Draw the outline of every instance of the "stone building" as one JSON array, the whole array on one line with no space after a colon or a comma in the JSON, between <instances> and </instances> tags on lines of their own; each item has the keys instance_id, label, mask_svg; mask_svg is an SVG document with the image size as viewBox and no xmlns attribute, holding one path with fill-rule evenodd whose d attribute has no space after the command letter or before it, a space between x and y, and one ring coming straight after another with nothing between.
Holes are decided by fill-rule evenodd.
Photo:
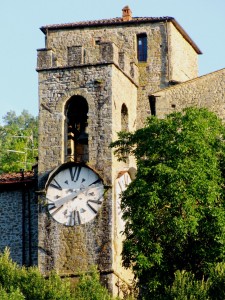
<instances>
[{"instance_id":1,"label":"stone building","mask_svg":"<svg viewBox=\"0 0 225 300\"><path fill-rule=\"evenodd\" d=\"M109 147L110 141L117 139L117 132L122 130L133 131L142 127L147 116L152 115L163 117L172 111L181 109L189 105L200 105L210 107L223 118L224 104L224 69L198 78L198 55L202 53L199 48L173 17L133 17L130 8L126 6L122 11L122 17L102 20L43 26L41 30L45 36L45 48L38 50L37 69L39 80L39 140L38 185L36 191L36 206L39 206L36 232L37 238L33 240L34 257L43 273L47 273L54 268L59 274L76 277L81 270L87 270L93 264L97 265L101 273L101 277L113 295L121 295L132 284L132 273L122 267L121 255L123 222L120 209L120 195L135 175L135 160L130 156L126 163L118 162ZM12 197L10 192L2 197ZM20 263L22 257L15 257Z\"/></svg>"},{"instance_id":2,"label":"stone building","mask_svg":"<svg viewBox=\"0 0 225 300\"><path fill-rule=\"evenodd\" d=\"M21 265L31 266L37 264L37 242L38 234L37 230L38 218L38 210L35 192L35 188L37 187L33 172L19 173L1 174L0 179L0 251L3 251L7 246L10 250L12 259Z\"/></svg>"},{"instance_id":3,"label":"stone building","mask_svg":"<svg viewBox=\"0 0 225 300\"><path fill-rule=\"evenodd\" d=\"M221 69L212 73L186 81L175 86L154 92L150 97L155 100L156 106L156 110L158 118L163 118L167 114L171 113L174 111L179 111L189 106L204 107L215 113L225 122L225 69Z\"/></svg>"}]
</instances>

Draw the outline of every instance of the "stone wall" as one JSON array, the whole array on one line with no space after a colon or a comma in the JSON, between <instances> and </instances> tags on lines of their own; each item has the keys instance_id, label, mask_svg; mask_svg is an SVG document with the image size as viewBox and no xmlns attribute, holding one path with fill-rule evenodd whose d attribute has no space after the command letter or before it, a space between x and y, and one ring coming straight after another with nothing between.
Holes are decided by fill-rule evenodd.
<instances>
[{"instance_id":1,"label":"stone wall","mask_svg":"<svg viewBox=\"0 0 225 300\"><path fill-rule=\"evenodd\" d=\"M40 103L39 128L40 132L39 137L39 190L43 189L47 178L48 172L57 166L65 162L64 155L64 142L66 138L65 127L65 116L64 112L65 106L70 97L76 95L83 96L87 101L89 107L88 118L89 150L89 165L96 170L104 178L105 184L109 185L111 181L111 151L108 146L111 141L111 130L112 126L111 111L111 95L112 85L111 81L112 65L100 65L98 66L89 66L81 68L65 69L61 69L45 71L39 73L40 91ZM112 240L111 216L112 212L112 200L111 190L109 189L106 194L103 206L97 218L87 224L76 227L68 227L58 223L49 216L44 206L39 216L39 263L45 273L53 268L62 274L72 274L77 273L81 270L86 270L91 264L98 264L100 269L107 271L111 270L112 252L111 244Z\"/></svg>"},{"instance_id":2,"label":"stone wall","mask_svg":"<svg viewBox=\"0 0 225 300\"><path fill-rule=\"evenodd\" d=\"M180 81L182 82L194 78L198 76L198 58L195 51L192 46L188 43L186 43L184 38L181 34L175 27L172 23L168 23L168 33L169 51L170 55L168 57L170 70L169 79L171 81Z\"/></svg>"},{"instance_id":3,"label":"stone wall","mask_svg":"<svg viewBox=\"0 0 225 300\"><path fill-rule=\"evenodd\" d=\"M6 247L10 248L11 258L19 264L28 266L33 265L37 265L37 240L38 236L37 227L37 217L38 211L37 200L34 191L34 187L28 187L25 185L21 187L13 188L12 185L5 187L1 184L0 189L0 213L1 217L0 228L0 251L3 252Z\"/></svg>"},{"instance_id":4,"label":"stone wall","mask_svg":"<svg viewBox=\"0 0 225 300\"><path fill-rule=\"evenodd\" d=\"M89 160L91 165L99 170L103 170L103 166L107 168L107 156L110 160L110 152L108 146L112 137L107 133L111 131L111 118L108 117L111 115L111 66L105 65L99 66L87 66L86 68L62 69L44 71L39 73L39 83L40 81L39 93L41 101L40 103L39 126L39 143L40 147L39 156L39 175L51 170L65 161L64 141L65 139L65 106L70 97L77 95L83 96L87 100L89 108L88 123L89 144L90 148L89 155Z\"/></svg>"},{"instance_id":5,"label":"stone wall","mask_svg":"<svg viewBox=\"0 0 225 300\"><path fill-rule=\"evenodd\" d=\"M50 271L54 269L61 275L78 275L81 270L84 271L89 269L91 265L97 265L101 271L107 272L111 271L112 252L111 245L111 226L106 226L111 218L111 192L109 190L102 206L96 218L92 221L76 227L66 226L56 222L52 218L48 213L46 208L42 207L41 213L39 215L39 266L42 272L46 274Z\"/></svg>"},{"instance_id":6,"label":"stone wall","mask_svg":"<svg viewBox=\"0 0 225 300\"><path fill-rule=\"evenodd\" d=\"M49 61L49 56L52 55L52 65L60 67L67 66L71 56L71 49L77 50L73 57L77 56L76 66L79 62L83 64L94 64L102 61L101 55L104 43L113 43L118 50L119 61L124 53L133 65L137 67L139 74L138 105L137 127L142 127L149 110L149 104L148 95L160 89L168 86L170 80L174 80L183 81L195 77L197 73L197 53L187 41L170 22L154 22L134 24L123 24L106 26L91 27L87 27L68 29L48 30L46 36L46 61ZM146 33L148 46L147 62L142 63L138 63L137 58L137 34ZM178 54L179 61L175 60ZM103 51L103 53L108 53L108 51ZM116 57L114 57L114 64L115 62ZM40 56L44 55L40 52ZM79 50L82 53L78 54Z\"/></svg>"},{"instance_id":7,"label":"stone wall","mask_svg":"<svg viewBox=\"0 0 225 300\"><path fill-rule=\"evenodd\" d=\"M42 205L39 217L39 264L42 271L46 273L52 269L56 269L60 274L75 275L81 270L87 270L92 264L97 264L102 273L107 274L107 283L112 291L118 279L113 275L114 271L115 256L114 229L117 225L113 222L115 205L114 184L116 177L116 172L124 168L123 164L117 162L109 146L112 140L116 138L116 131L121 130L121 107L124 102L128 106L130 131L136 129L137 87L132 78L115 64L101 63L103 64L75 66L71 68L46 69L39 71L39 87L40 103L39 126L39 190L44 190L49 172L59 165L65 162L64 153L66 133L65 124L65 106L70 97L77 95L84 97L87 101L89 107L88 116L88 136L89 158L88 165L95 169L104 180L104 183L108 186L102 208L94 220L86 224L74 227L68 227L58 223L50 217L45 206L45 194L39 196L39 201ZM122 276L123 271L121 267L118 273ZM112 283L108 281L111 277Z\"/></svg>"},{"instance_id":8,"label":"stone wall","mask_svg":"<svg viewBox=\"0 0 225 300\"><path fill-rule=\"evenodd\" d=\"M186 107L194 106L197 107L205 107L214 112L223 120L225 120L225 69L223 69L197 78L177 85L163 90L153 94L156 98L156 113L158 117L163 118L165 117L165 115L175 111L180 111Z\"/></svg>"},{"instance_id":9,"label":"stone wall","mask_svg":"<svg viewBox=\"0 0 225 300\"><path fill-rule=\"evenodd\" d=\"M122 123L121 116L121 109L124 104L128 109L128 129L131 133L136 129L137 125L137 87L128 80L118 69L114 67L112 75L112 139L114 142L117 138L117 132L122 131L121 124ZM130 270L128 270L122 267L122 256L121 258L123 235L122 237L121 233L124 229L120 220L121 216L118 216L118 214L116 198L117 198L115 185L119 172L126 170L128 171L132 168L136 168L136 163L133 157L129 157L126 163L118 161L116 157L112 154L112 195L113 211L112 209L113 243L112 245L113 249L113 268L118 275L113 277L114 283L113 285L115 289L119 281L121 285L123 284L127 284L131 285L133 277Z\"/></svg>"}]
</instances>

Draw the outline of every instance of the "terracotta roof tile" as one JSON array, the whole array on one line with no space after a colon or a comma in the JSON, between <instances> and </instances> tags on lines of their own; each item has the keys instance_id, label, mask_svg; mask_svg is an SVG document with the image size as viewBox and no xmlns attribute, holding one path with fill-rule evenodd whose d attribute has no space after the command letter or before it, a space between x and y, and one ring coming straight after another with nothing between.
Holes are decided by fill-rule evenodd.
<instances>
[{"instance_id":1,"label":"terracotta roof tile","mask_svg":"<svg viewBox=\"0 0 225 300\"><path fill-rule=\"evenodd\" d=\"M69 23L59 24L47 25L40 28L45 34L48 29L62 29L80 27L86 27L110 25L129 24L141 23L146 22L152 22L167 21L172 20L175 18L166 16L167 17L133 17L132 20L128 21L123 21L123 19L119 17L115 18L98 20L84 21Z\"/></svg>"},{"instance_id":2,"label":"terracotta roof tile","mask_svg":"<svg viewBox=\"0 0 225 300\"><path fill-rule=\"evenodd\" d=\"M4 174L0 174L0 184L17 183L22 181L22 174L20 173L2 173ZM23 181L29 181L34 179L34 173L31 171L27 171L29 172L24 172L24 177Z\"/></svg>"}]
</instances>

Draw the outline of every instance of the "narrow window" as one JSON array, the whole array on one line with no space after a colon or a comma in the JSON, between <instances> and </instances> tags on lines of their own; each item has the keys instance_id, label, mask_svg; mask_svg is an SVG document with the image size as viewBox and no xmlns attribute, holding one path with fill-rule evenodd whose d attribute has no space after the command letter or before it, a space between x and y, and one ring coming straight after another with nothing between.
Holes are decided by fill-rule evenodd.
<instances>
[{"instance_id":1,"label":"narrow window","mask_svg":"<svg viewBox=\"0 0 225 300\"><path fill-rule=\"evenodd\" d=\"M147 60L147 35L145 34L140 34L138 35L137 36L137 49L138 61L141 62L146 62Z\"/></svg>"},{"instance_id":2,"label":"narrow window","mask_svg":"<svg viewBox=\"0 0 225 300\"><path fill-rule=\"evenodd\" d=\"M150 106L151 115L154 116L156 115L156 98L154 96L150 96L149 98L149 102Z\"/></svg>"},{"instance_id":3,"label":"narrow window","mask_svg":"<svg viewBox=\"0 0 225 300\"><path fill-rule=\"evenodd\" d=\"M128 131L129 128L128 123L128 110L125 104L123 104L121 108L121 131Z\"/></svg>"},{"instance_id":4,"label":"narrow window","mask_svg":"<svg viewBox=\"0 0 225 300\"><path fill-rule=\"evenodd\" d=\"M127 106L123 103L121 109L121 131L128 132L129 130L129 125L128 110ZM128 157L127 155L126 160L124 163L124 167L128 168L129 166L129 155Z\"/></svg>"},{"instance_id":5,"label":"narrow window","mask_svg":"<svg viewBox=\"0 0 225 300\"><path fill-rule=\"evenodd\" d=\"M74 96L70 98L67 104L66 110L67 124L67 134L66 157L66 161L84 162L88 162L88 136L87 131L88 121L87 123L88 117L87 115L88 111L88 106L87 102L83 97L79 96Z\"/></svg>"}]
</instances>

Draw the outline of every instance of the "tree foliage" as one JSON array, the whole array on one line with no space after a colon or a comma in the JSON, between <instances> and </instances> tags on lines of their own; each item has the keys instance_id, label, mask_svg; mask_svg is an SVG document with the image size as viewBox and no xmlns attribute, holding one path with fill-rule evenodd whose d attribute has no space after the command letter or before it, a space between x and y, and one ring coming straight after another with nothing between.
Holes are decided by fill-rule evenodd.
<instances>
[{"instance_id":1,"label":"tree foliage","mask_svg":"<svg viewBox=\"0 0 225 300\"><path fill-rule=\"evenodd\" d=\"M75 288L71 285L69 278L60 279L60 276L53 272L47 279L40 272L37 267L28 267L30 268L21 267L10 259L10 253L7 248L0 256L0 299L5 300L28 300L32 299L37 300L107 300L113 300L106 288L101 285L99 272L93 267L88 274L80 274L81 278Z\"/></svg>"},{"instance_id":2,"label":"tree foliage","mask_svg":"<svg viewBox=\"0 0 225 300\"><path fill-rule=\"evenodd\" d=\"M115 153L120 160L125 160L128 155L134 155L137 161L137 176L122 195L122 207L124 219L126 220L124 245L123 250L123 261L125 266L132 267L137 277L143 294L147 295L147 299L156 299L165 292L165 286L171 285L174 280L174 273L178 270L185 270L194 274L196 278L201 280L203 275L207 278L208 270L212 264L224 261L225 257L225 203L224 199L225 147L224 139L225 135L225 129L220 119L214 114L205 109L189 108L182 112L170 114L163 120L152 117L148 119L145 127L133 133L119 133L119 139L110 146L116 148Z\"/></svg>"},{"instance_id":3,"label":"tree foliage","mask_svg":"<svg viewBox=\"0 0 225 300\"><path fill-rule=\"evenodd\" d=\"M38 134L38 119L30 114L24 109L18 117L14 111L8 112L3 118L4 125L0 125L0 145L1 149L0 154L0 173L7 172L17 172L21 169L30 170L33 163L35 163L35 156L37 156Z\"/></svg>"},{"instance_id":4,"label":"tree foliage","mask_svg":"<svg viewBox=\"0 0 225 300\"><path fill-rule=\"evenodd\" d=\"M175 300L173 299L180 300L215 300L219 298L209 297L209 289L211 285L210 279L204 280L204 278L201 280L196 280L194 274L190 273L192 272L181 271L177 270L175 274L175 279L172 285L166 288L165 289L166 293L162 300Z\"/></svg>"},{"instance_id":5,"label":"tree foliage","mask_svg":"<svg viewBox=\"0 0 225 300\"><path fill-rule=\"evenodd\" d=\"M95 267L92 267L89 273L84 273L80 275L79 283L78 284L75 289L74 295L74 299L85 300L112 300L112 298L105 287L103 287L100 283L100 276Z\"/></svg>"},{"instance_id":6,"label":"tree foliage","mask_svg":"<svg viewBox=\"0 0 225 300\"><path fill-rule=\"evenodd\" d=\"M68 280L62 280L58 275L54 273L50 274L49 278L45 279L44 277L36 267L25 268L18 265L10 259L10 253L7 248L4 253L0 255L0 285L3 292L11 295L12 293L16 293L20 295L21 299L49 300L55 299L56 300L68 300L72 299L71 294L70 288L70 284Z\"/></svg>"}]
</instances>

